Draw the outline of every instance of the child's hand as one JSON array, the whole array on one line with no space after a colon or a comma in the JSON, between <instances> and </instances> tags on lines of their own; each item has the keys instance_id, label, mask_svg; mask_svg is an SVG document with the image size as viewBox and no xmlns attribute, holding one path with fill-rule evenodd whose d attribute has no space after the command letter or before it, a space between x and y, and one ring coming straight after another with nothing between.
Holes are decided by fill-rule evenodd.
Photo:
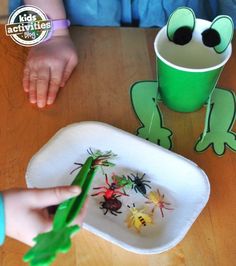
<instances>
[{"instance_id":1,"label":"child's hand","mask_svg":"<svg viewBox=\"0 0 236 266\"><path fill-rule=\"evenodd\" d=\"M18 240L31 246L34 245L33 238L39 234L51 230L52 226L53 217L48 214L47 207L58 204L69 198L77 196L81 191L79 187L75 186L69 186L65 187L61 187L45 189L20 189L8 190L3 192L5 212L6 226L6 235L13 238ZM83 209L82 213L75 219L74 224L81 224L85 214Z\"/></svg>"},{"instance_id":2,"label":"child's hand","mask_svg":"<svg viewBox=\"0 0 236 266\"><path fill-rule=\"evenodd\" d=\"M75 48L68 34L64 35L54 36L49 40L45 42L41 43L36 46L32 47L29 53L24 71L23 82L24 91L29 93L29 101L32 103L37 103L37 106L41 108L47 104L49 105L53 103L57 95L59 88L64 86L71 74L73 70L77 64L78 60Z\"/></svg>"}]
</instances>

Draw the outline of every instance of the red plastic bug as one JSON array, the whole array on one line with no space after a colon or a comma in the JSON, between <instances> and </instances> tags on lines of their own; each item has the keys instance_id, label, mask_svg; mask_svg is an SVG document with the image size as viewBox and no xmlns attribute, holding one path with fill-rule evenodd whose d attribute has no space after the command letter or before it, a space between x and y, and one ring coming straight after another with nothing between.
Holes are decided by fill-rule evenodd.
<instances>
[{"instance_id":1,"label":"red plastic bug","mask_svg":"<svg viewBox=\"0 0 236 266\"><path fill-rule=\"evenodd\" d=\"M96 190L97 189L105 189L102 191L98 191L100 192L91 195L91 196L104 195L104 196L106 199L110 199L116 195L116 194L120 195L129 196L128 194L123 193L118 190L122 188L122 187L116 185L118 184L114 183L111 183L111 185L108 181L108 178L106 173L105 175L105 179L106 183L108 186L108 188L104 186L92 188Z\"/></svg>"}]
</instances>

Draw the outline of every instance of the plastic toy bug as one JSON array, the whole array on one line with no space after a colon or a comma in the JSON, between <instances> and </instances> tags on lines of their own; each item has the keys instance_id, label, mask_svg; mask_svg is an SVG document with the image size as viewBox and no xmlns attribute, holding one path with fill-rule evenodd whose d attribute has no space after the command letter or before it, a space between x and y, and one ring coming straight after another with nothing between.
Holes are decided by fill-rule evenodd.
<instances>
[{"instance_id":1,"label":"plastic toy bug","mask_svg":"<svg viewBox=\"0 0 236 266\"><path fill-rule=\"evenodd\" d=\"M94 166L101 166L110 167L116 165L113 163L109 162L109 159L112 159L118 155L112 153L112 151L108 151L104 153L103 154L100 150L96 150L94 153L90 147L90 149L86 151L93 157L94 161L93 167Z\"/></svg>"},{"instance_id":2,"label":"plastic toy bug","mask_svg":"<svg viewBox=\"0 0 236 266\"><path fill-rule=\"evenodd\" d=\"M132 189L133 187L136 193L138 192L144 195L146 194L146 187L149 187L151 190L151 186L146 183L150 183L150 181L149 180L145 180L144 177L145 177L145 173L143 174L141 178L138 175L138 174L135 175L131 173L131 176L135 177L134 178L133 180L128 174L128 179L133 182Z\"/></svg>"},{"instance_id":3,"label":"plastic toy bug","mask_svg":"<svg viewBox=\"0 0 236 266\"><path fill-rule=\"evenodd\" d=\"M128 189L132 189L133 182L124 175L120 176L117 175L113 173L111 179L112 177L113 182L116 183L117 186L119 187L123 187Z\"/></svg>"},{"instance_id":4,"label":"plastic toy bug","mask_svg":"<svg viewBox=\"0 0 236 266\"><path fill-rule=\"evenodd\" d=\"M107 173L106 175L105 173L105 177L106 185L107 183L108 187L103 186L99 187L92 188L96 190L97 189L104 189L104 190L97 193L91 195L91 196L95 196L103 194L106 199L110 199L116 195L116 194L120 195L129 196L128 194L120 192L119 189L121 189L121 187L119 187L115 184L117 183L111 183L111 185L108 181Z\"/></svg>"},{"instance_id":5,"label":"plastic toy bug","mask_svg":"<svg viewBox=\"0 0 236 266\"><path fill-rule=\"evenodd\" d=\"M118 216L116 215L123 212L119 211L117 211L121 208L122 204L121 201L117 199L117 198L121 196L121 195L116 196L116 195L114 196L113 197L108 199L104 196L103 197L104 199L105 200L100 202L100 209L105 209L104 215L106 215L109 210L110 212L110 213L116 216Z\"/></svg>"},{"instance_id":6,"label":"plastic toy bug","mask_svg":"<svg viewBox=\"0 0 236 266\"><path fill-rule=\"evenodd\" d=\"M152 210L153 213L156 207L157 209L157 206L160 210L162 217L164 217L163 209L171 210L175 210L173 208L169 208L164 205L172 205L169 203L164 201L164 194L160 195L162 194L160 192L158 188L157 191L158 192L152 191L150 192L148 196L149 201L145 202L147 204L154 204L154 206Z\"/></svg>"},{"instance_id":7,"label":"plastic toy bug","mask_svg":"<svg viewBox=\"0 0 236 266\"><path fill-rule=\"evenodd\" d=\"M143 226L145 226L149 224L153 224L153 213L149 214L144 213L145 209L146 208L138 210L139 209L135 208L135 204L133 204L133 207L130 207L128 204L127 206L130 210L130 212L127 217L126 222L129 229L132 225L135 229L139 234L142 227Z\"/></svg>"},{"instance_id":8,"label":"plastic toy bug","mask_svg":"<svg viewBox=\"0 0 236 266\"><path fill-rule=\"evenodd\" d=\"M94 160L93 163L92 167L100 166L103 167L111 167L115 165L115 164L110 162L109 160L112 159L118 155L112 153L112 151L108 151L104 153L103 154L100 150L96 150L94 153L91 148L87 150L88 154L92 156ZM74 164L79 166L77 167L70 172L71 175L74 171L75 171L81 168L84 165L81 163L76 163L76 161Z\"/></svg>"}]
</instances>

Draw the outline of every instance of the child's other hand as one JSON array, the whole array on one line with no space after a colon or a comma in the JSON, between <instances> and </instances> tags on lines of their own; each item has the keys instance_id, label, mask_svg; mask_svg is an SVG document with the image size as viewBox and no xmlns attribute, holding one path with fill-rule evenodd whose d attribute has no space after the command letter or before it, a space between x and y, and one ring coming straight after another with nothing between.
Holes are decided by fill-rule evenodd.
<instances>
[{"instance_id":1,"label":"child's other hand","mask_svg":"<svg viewBox=\"0 0 236 266\"><path fill-rule=\"evenodd\" d=\"M22 242L31 246L35 245L34 244L33 239L37 234L52 230L52 225L53 218L48 212L47 207L57 205L65 200L75 196L79 195L81 191L79 187L75 186L68 186L64 187L61 187L45 189L18 189L8 190L3 192L5 212L6 226L6 235ZM85 215L85 210L83 209L81 214L77 217L73 223L77 224L81 224L83 219Z\"/></svg>"},{"instance_id":2,"label":"child's other hand","mask_svg":"<svg viewBox=\"0 0 236 266\"><path fill-rule=\"evenodd\" d=\"M71 74L73 70L77 64L78 60L75 48L68 34L64 35L54 36L46 42L43 42L31 48L26 63L23 76L23 85L24 91L29 94L29 100L32 104L37 103L37 106L41 108L47 104L49 105L53 103L57 95L59 88L64 86Z\"/></svg>"}]
</instances>

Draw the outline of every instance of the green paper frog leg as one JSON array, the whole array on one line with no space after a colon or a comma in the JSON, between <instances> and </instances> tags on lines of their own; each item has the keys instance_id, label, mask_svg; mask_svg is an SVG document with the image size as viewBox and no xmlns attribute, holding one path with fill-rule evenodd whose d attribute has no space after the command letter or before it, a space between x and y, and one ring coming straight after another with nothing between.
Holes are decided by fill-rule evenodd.
<instances>
[{"instance_id":1,"label":"green paper frog leg","mask_svg":"<svg viewBox=\"0 0 236 266\"><path fill-rule=\"evenodd\" d=\"M40 234L34 239L36 243L35 246L30 249L25 255L23 259L25 262L29 262L31 266L47 266L51 264L54 260L58 252L66 253L70 248L71 246L71 235L78 231L80 227L76 225L73 226L60 228L60 229L51 231L46 233Z\"/></svg>"},{"instance_id":2,"label":"green paper frog leg","mask_svg":"<svg viewBox=\"0 0 236 266\"><path fill-rule=\"evenodd\" d=\"M227 146L234 151L236 151L236 134L231 130L233 126L235 120L236 108L235 96L232 91L216 88L212 94L211 105L209 116L207 132L205 136L201 135L195 147L196 151L203 151L207 149L211 144L214 151L217 155L223 155Z\"/></svg>"},{"instance_id":3,"label":"green paper frog leg","mask_svg":"<svg viewBox=\"0 0 236 266\"><path fill-rule=\"evenodd\" d=\"M143 138L152 142L168 149L171 149L172 145L171 137L172 133L168 128L163 127L161 111L159 109L157 103L157 91L158 83L155 81L141 81L132 85L130 92L131 96L132 105L135 112L142 125L141 127L137 129L137 135Z\"/></svg>"}]
</instances>

